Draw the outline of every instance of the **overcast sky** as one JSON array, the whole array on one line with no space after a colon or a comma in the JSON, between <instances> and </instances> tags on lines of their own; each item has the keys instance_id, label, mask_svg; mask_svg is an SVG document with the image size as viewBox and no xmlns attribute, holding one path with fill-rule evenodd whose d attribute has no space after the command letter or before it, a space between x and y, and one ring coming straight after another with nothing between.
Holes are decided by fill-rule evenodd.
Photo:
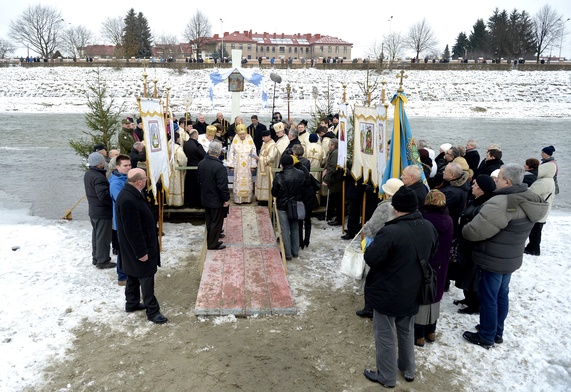
<instances>
[{"instance_id":1,"label":"overcast sky","mask_svg":"<svg viewBox=\"0 0 571 392\"><path fill-rule=\"evenodd\" d=\"M528 0L475 0L471 1L443 0L432 2L415 0L411 1L379 2L358 0L346 2L336 2L343 7L323 6L324 2L297 0L278 2L252 0L241 2L224 0L199 2L199 8L194 8L195 2L176 0L161 2L145 0L131 2L103 0L84 2L72 2L68 0L31 1L25 0L4 0L0 17L0 38L8 38L8 27L11 20L15 20L29 5L40 3L58 9L66 23L85 26L98 36L102 22L109 17L125 16L130 7L145 15L154 35L176 35L182 43L183 28L198 9L210 19L213 34L227 32L250 30L260 33L308 33L334 36L353 44L352 57L363 57L375 41L381 42L384 34L399 31L405 34L411 25L425 18L434 30L439 40L438 50L441 54L447 44L452 48L459 33L464 32L469 35L474 24L479 17L487 21L496 7L510 12L515 8L527 11L532 17L547 3L566 19L571 17L571 2L567 0L551 0L547 2ZM562 44L562 55L571 58L571 20L566 25L567 34ZM17 55L26 55L26 49L20 46ZM559 43L552 53L556 56L559 52Z\"/></svg>"}]
</instances>

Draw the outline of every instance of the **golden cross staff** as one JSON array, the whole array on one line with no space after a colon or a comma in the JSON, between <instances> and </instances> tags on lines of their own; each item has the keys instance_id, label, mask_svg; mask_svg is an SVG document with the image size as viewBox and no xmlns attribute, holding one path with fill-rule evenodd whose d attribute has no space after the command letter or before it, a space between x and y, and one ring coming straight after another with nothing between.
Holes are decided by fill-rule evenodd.
<instances>
[{"instance_id":1,"label":"golden cross staff","mask_svg":"<svg viewBox=\"0 0 571 392\"><path fill-rule=\"evenodd\" d=\"M143 75L144 91L144 98L147 98L147 79L148 75L146 72L146 60L144 60L143 63L144 71L142 77Z\"/></svg>"},{"instance_id":2,"label":"golden cross staff","mask_svg":"<svg viewBox=\"0 0 571 392\"><path fill-rule=\"evenodd\" d=\"M156 77L151 81L154 83L154 87L153 98L157 99L157 85L158 79L157 81Z\"/></svg>"},{"instance_id":3,"label":"golden cross staff","mask_svg":"<svg viewBox=\"0 0 571 392\"><path fill-rule=\"evenodd\" d=\"M404 92L403 85L403 78L408 78L408 76L406 75L404 75L404 70L401 70L399 74L397 74L396 79L400 78L399 87L397 91L398 92Z\"/></svg>"}]
</instances>

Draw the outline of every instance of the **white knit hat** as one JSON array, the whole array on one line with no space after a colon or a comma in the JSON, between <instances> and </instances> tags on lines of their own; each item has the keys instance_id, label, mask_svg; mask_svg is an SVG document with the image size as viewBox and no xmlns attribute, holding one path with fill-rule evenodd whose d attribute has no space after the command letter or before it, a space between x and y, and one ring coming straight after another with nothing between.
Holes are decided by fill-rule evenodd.
<instances>
[{"instance_id":1,"label":"white knit hat","mask_svg":"<svg viewBox=\"0 0 571 392\"><path fill-rule=\"evenodd\" d=\"M404 184L400 179L396 178L390 178L386 183L382 185L382 189L385 194L392 197L397 191L398 189L404 185Z\"/></svg>"}]
</instances>

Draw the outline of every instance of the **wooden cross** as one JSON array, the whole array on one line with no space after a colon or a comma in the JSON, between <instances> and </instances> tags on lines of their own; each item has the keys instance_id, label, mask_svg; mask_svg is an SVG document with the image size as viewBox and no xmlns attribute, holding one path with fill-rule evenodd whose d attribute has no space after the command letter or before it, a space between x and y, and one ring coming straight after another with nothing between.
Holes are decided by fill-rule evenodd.
<instances>
[{"instance_id":1,"label":"wooden cross","mask_svg":"<svg viewBox=\"0 0 571 392\"><path fill-rule=\"evenodd\" d=\"M403 86L403 78L408 78L408 76L406 75L404 75L404 70L401 70L399 74L397 74L396 78L400 78L399 87L397 91L399 92L403 92L404 90L402 86Z\"/></svg>"}]
</instances>

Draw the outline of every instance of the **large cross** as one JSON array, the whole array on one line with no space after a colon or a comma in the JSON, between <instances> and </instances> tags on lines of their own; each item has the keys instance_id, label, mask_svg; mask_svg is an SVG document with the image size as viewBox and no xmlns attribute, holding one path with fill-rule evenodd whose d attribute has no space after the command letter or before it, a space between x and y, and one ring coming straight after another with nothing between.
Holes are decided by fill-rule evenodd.
<instances>
[{"instance_id":1,"label":"large cross","mask_svg":"<svg viewBox=\"0 0 571 392\"><path fill-rule=\"evenodd\" d=\"M232 92L232 107L230 123L232 123L236 117L240 115L240 92ZM232 69L236 68L240 69L242 61L242 50L236 49L232 49L231 53L232 55Z\"/></svg>"},{"instance_id":2,"label":"large cross","mask_svg":"<svg viewBox=\"0 0 571 392\"><path fill-rule=\"evenodd\" d=\"M403 78L408 78L408 76L406 75L404 75L404 70L401 70L399 74L397 74L396 79L400 78L399 87L397 91L399 92L403 92L404 90L402 86L403 86Z\"/></svg>"}]
</instances>

